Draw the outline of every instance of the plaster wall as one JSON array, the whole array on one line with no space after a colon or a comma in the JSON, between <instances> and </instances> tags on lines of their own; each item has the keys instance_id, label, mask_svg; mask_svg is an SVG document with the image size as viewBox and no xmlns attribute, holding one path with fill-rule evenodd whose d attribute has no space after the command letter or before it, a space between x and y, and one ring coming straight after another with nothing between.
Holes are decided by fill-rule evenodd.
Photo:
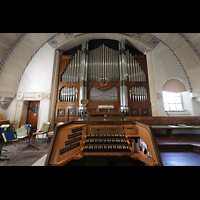
<instances>
[{"instance_id":1,"label":"plaster wall","mask_svg":"<svg viewBox=\"0 0 200 200\"><path fill-rule=\"evenodd\" d=\"M23 75L22 76L18 89L17 95L15 99L13 100L16 102L15 111L13 122L15 125L15 127L20 126L21 121L18 119L21 119L24 104L23 102L26 101L40 101L40 105L38 119L38 129L41 128L42 123L48 121L49 108L52 77L53 69L54 55L54 51L55 51L49 44L45 44L37 53L33 58L27 67ZM22 103L18 103L21 102L22 101Z\"/></svg>"},{"instance_id":2,"label":"plaster wall","mask_svg":"<svg viewBox=\"0 0 200 200\"><path fill-rule=\"evenodd\" d=\"M166 46L161 43L159 43L154 49L152 52L152 55L154 67L154 71L155 83L157 99L158 112L158 116L165 116L167 115L164 109L163 99L162 96L162 92L163 84L168 80L172 78L175 78L181 81L184 85L185 86L187 91L189 91L189 85L185 72L174 55L172 53ZM192 98L190 96L189 92L186 93L182 95L184 109L188 110L187 111L180 113L173 113L173 115L198 115L200 114L200 110L198 106L197 106L195 102L192 102ZM194 113L194 106L196 110Z\"/></svg>"}]
</instances>

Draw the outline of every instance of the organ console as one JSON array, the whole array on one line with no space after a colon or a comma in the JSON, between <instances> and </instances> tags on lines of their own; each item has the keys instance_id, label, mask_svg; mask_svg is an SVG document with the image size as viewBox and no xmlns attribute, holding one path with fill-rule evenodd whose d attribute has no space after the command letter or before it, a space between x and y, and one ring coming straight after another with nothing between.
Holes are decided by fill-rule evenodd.
<instances>
[{"instance_id":1,"label":"organ console","mask_svg":"<svg viewBox=\"0 0 200 200\"><path fill-rule=\"evenodd\" d=\"M97 156L122 156L120 157L127 156L133 159L144 163L151 166L162 166L162 161L151 128L147 125L141 123L123 119L119 117L117 117L110 119L104 120L105 116L97 116L90 120L81 120L71 121L64 124L56 127L51 142L47 157L45 164L47 166L62 166L73 160L78 160L88 156L96 157Z\"/></svg>"}]
</instances>

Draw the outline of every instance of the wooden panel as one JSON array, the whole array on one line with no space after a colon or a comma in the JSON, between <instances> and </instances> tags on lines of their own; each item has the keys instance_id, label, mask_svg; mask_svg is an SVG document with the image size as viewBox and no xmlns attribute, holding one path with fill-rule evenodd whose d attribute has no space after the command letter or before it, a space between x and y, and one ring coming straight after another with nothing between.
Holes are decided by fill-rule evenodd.
<instances>
[{"instance_id":1,"label":"wooden panel","mask_svg":"<svg viewBox=\"0 0 200 200\"><path fill-rule=\"evenodd\" d=\"M116 125L118 126L114 125L88 125L88 134L102 134L113 133L118 134L116 133L123 134L124 132L124 130L123 125Z\"/></svg>"},{"instance_id":2,"label":"wooden panel","mask_svg":"<svg viewBox=\"0 0 200 200\"><path fill-rule=\"evenodd\" d=\"M132 135L137 135L136 127L135 124L125 124L124 127L124 131L125 135L131 136Z\"/></svg>"},{"instance_id":3,"label":"wooden panel","mask_svg":"<svg viewBox=\"0 0 200 200\"><path fill-rule=\"evenodd\" d=\"M60 131L53 133L56 134L56 138L54 140L54 144L52 150L51 157L49 163L49 165L53 165L58 166L63 165L71 160L81 151L83 146L83 142L85 142L86 131L87 125L82 124L80 125L69 124L68 126L65 126L62 128L58 130ZM69 135L75 134L81 132L81 135L74 136L71 138L69 138ZM82 127L82 130L75 132L73 132L73 129L80 128ZM75 144L79 144L78 146L73 147L73 145L77 145ZM81 140L75 140L81 137ZM69 148L69 150L65 149L68 148Z\"/></svg>"},{"instance_id":4,"label":"wooden panel","mask_svg":"<svg viewBox=\"0 0 200 200\"><path fill-rule=\"evenodd\" d=\"M143 141L147 144L148 150L151 154L153 159L146 159L141 156L138 154L137 154L132 157L137 158L143 162L151 166L155 166L157 165L161 166L163 165L162 162L158 149L156 143L153 133L149 126L145 125L146 124L138 123L137 121L136 125L137 133L142 141Z\"/></svg>"},{"instance_id":5,"label":"wooden panel","mask_svg":"<svg viewBox=\"0 0 200 200\"><path fill-rule=\"evenodd\" d=\"M66 122L74 120L79 117L78 116L79 97L80 91L80 82L61 82L61 76L68 64L70 60L71 56L66 55L62 55L64 56L61 56L60 67L59 78L59 82L57 96L57 103L55 115L55 121L60 122ZM73 86L77 88L78 92L78 97L76 102L72 102L60 101L59 98L60 94L60 90L64 87L69 87L67 88L73 87Z\"/></svg>"},{"instance_id":6,"label":"wooden panel","mask_svg":"<svg viewBox=\"0 0 200 200\"><path fill-rule=\"evenodd\" d=\"M60 59L60 68L59 79L59 83L61 80L61 76L64 71L70 60L70 56L68 55L62 55Z\"/></svg>"},{"instance_id":7,"label":"wooden panel","mask_svg":"<svg viewBox=\"0 0 200 200\"><path fill-rule=\"evenodd\" d=\"M56 122L65 122L65 123L69 121L72 121L78 118L78 106L76 105L68 105L68 106L65 104L61 104L61 102L57 105L56 114L56 118L54 118L58 121Z\"/></svg>"},{"instance_id":8,"label":"wooden panel","mask_svg":"<svg viewBox=\"0 0 200 200\"><path fill-rule=\"evenodd\" d=\"M136 116L126 116L125 119L130 119L128 120L136 121L147 124L148 125L176 125L180 124L193 125L200 125L200 117L198 116L177 117L172 117L152 116Z\"/></svg>"}]
</instances>

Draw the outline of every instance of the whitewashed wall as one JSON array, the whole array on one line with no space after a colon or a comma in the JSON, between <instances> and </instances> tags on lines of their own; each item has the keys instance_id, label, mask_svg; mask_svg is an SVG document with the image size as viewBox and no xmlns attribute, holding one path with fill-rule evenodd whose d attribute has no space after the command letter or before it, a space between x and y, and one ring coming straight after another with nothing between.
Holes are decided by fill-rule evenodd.
<instances>
[{"instance_id":1,"label":"whitewashed wall","mask_svg":"<svg viewBox=\"0 0 200 200\"><path fill-rule=\"evenodd\" d=\"M159 43L152 52L153 63L154 69L155 84L157 96L158 117L159 116L166 116L167 114L165 113L163 101L162 96L162 88L165 81L171 78L176 78L180 80L185 86L187 91L189 91L189 84L185 72L180 64L176 58L172 53L166 46L161 43ZM200 108L192 99L189 92L187 92L182 95L184 109L188 110L182 113L172 113L175 115L189 115L193 116L195 115L199 116L200 114Z\"/></svg>"},{"instance_id":2,"label":"whitewashed wall","mask_svg":"<svg viewBox=\"0 0 200 200\"><path fill-rule=\"evenodd\" d=\"M30 100L40 101L40 106L38 120L38 128L40 128L43 122L47 122L48 120L49 109L50 97L53 67L54 57L54 49L47 43L38 51L29 64L26 69L21 79L18 89L17 96L15 100L15 108L14 117L13 121L16 126L19 124L20 125L21 114L22 114L23 103L20 103L20 101L32 101Z\"/></svg>"}]
</instances>

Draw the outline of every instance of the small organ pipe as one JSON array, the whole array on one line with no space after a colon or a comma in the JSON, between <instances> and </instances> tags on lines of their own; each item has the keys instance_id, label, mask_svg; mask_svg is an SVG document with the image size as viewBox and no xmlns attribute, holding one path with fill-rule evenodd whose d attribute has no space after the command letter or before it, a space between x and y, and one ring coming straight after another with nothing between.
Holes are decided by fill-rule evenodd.
<instances>
[{"instance_id":1,"label":"small organ pipe","mask_svg":"<svg viewBox=\"0 0 200 200\"><path fill-rule=\"evenodd\" d=\"M64 87L61 89L60 96L60 101L73 102L78 101L78 90L77 88L73 86L74 87Z\"/></svg>"},{"instance_id":2,"label":"small organ pipe","mask_svg":"<svg viewBox=\"0 0 200 200\"><path fill-rule=\"evenodd\" d=\"M76 87L75 90L75 101L78 101L78 91Z\"/></svg>"},{"instance_id":3,"label":"small organ pipe","mask_svg":"<svg viewBox=\"0 0 200 200\"><path fill-rule=\"evenodd\" d=\"M68 88L70 89L70 102L72 102L72 87Z\"/></svg>"},{"instance_id":4,"label":"small organ pipe","mask_svg":"<svg viewBox=\"0 0 200 200\"><path fill-rule=\"evenodd\" d=\"M147 90L144 86L140 87L132 86L129 91L130 93L129 97L131 101L146 101L148 100L147 91Z\"/></svg>"},{"instance_id":5,"label":"small organ pipe","mask_svg":"<svg viewBox=\"0 0 200 200\"><path fill-rule=\"evenodd\" d=\"M65 100L66 101L70 102L68 101L70 101L70 96L69 98L70 93L69 88L66 88L67 93L66 91L67 96Z\"/></svg>"}]
</instances>

